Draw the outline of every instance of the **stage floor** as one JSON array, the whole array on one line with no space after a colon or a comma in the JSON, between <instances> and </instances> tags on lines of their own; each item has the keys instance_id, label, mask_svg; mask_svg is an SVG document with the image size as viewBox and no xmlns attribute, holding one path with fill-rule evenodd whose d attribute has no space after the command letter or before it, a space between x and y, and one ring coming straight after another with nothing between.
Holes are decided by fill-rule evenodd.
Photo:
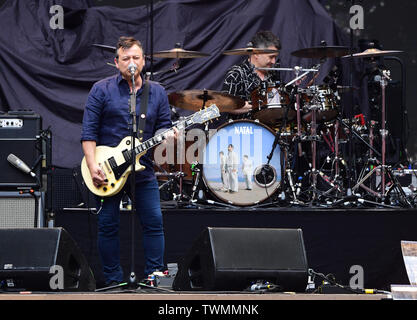
<instances>
[{"instance_id":1,"label":"stage floor","mask_svg":"<svg viewBox=\"0 0 417 320\"><path fill-rule=\"evenodd\" d=\"M85 301L106 300L112 301L119 300L130 300L141 301L145 300L160 301L203 301L208 304L215 301L265 301L278 300L291 301L318 300L322 301L331 300L361 300L366 301L389 300L392 298L387 294L324 294L280 293L262 293L245 294L237 293L233 294L215 293L189 293L185 292L179 293L169 293L165 294L157 293L135 293L127 291L126 292L88 293L12 293L0 294L0 300L40 300L44 301L69 300Z\"/></svg>"}]
</instances>

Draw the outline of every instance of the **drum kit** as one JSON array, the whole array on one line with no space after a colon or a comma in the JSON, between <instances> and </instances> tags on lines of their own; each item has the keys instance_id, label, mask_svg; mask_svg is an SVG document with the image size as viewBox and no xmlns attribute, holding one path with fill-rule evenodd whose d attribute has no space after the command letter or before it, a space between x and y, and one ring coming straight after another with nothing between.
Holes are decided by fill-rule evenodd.
<instances>
[{"instance_id":1,"label":"drum kit","mask_svg":"<svg viewBox=\"0 0 417 320\"><path fill-rule=\"evenodd\" d=\"M388 132L386 126L385 89L390 77L390 70L381 70L380 78L381 96L380 150L375 149L375 140L379 136L374 132L379 121L364 122L362 118L342 119L341 93L350 92L355 88L311 84L301 88L302 81L311 74L316 78L324 61L329 58L353 59L374 58L401 52L392 50L367 49L363 52L352 54L348 47L323 45L295 51L291 53L294 57L317 59L321 62L310 68L295 67L289 68L257 68L267 72L292 72L295 78L287 83L261 81L261 85L251 93L252 110L243 119L226 121L213 130L209 130L207 126L203 129L206 140L198 150L202 153L177 165L166 165L156 164L155 169L162 192L168 186L167 200L173 200L182 205L195 205L203 203L228 207L286 206L291 205L330 207L349 204L391 207L394 202L410 207L410 202L386 162L386 140ZM243 99L221 91L195 89L173 92L167 96L172 107L195 112L216 103L221 113L229 113L242 108L246 104ZM366 148L368 159L360 171L360 175L352 174L352 170L357 170L348 153L343 155L342 150L351 150L351 146L343 148L352 141L355 136ZM152 57L177 59L207 57L206 53L185 50L177 47L171 50L156 52ZM247 47L225 51L223 55L277 54L277 50ZM328 148L327 156L321 160L318 150L319 146ZM194 141L188 141L182 147L189 147ZM190 189L185 188L184 181Z\"/></svg>"}]
</instances>

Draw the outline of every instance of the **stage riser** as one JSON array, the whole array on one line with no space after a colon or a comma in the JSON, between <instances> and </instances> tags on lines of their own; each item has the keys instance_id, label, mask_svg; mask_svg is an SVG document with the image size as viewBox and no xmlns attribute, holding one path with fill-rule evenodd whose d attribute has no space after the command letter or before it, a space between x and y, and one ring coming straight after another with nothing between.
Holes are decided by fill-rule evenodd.
<instances>
[{"instance_id":1,"label":"stage riser","mask_svg":"<svg viewBox=\"0 0 417 320\"><path fill-rule=\"evenodd\" d=\"M290 209L278 208L274 210L261 210L254 212L242 210L237 211L205 210L196 211L188 209L180 210L164 210L164 225L166 237L165 263L177 263L189 249L192 243L206 227L267 228L302 228L307 258L308 267L325 274L333 273L338 281L346 286L354 275L349 273L352 266L362 266L364 273L364 287L389 290L390 284L409 284L402 258L400 242L404 240L416 241L417 237L415 230L417 223L417 210L313 210L306 208ZM97 233L96 216L85 211L62 211L57 213L56 224L65 228L74 238L86 256L98 282L98 287L102 279L101 268L97 253L96 240ZM130 271L130 215L122 212L120 233L121 241L121 258L126 277ZM141 230L138 222L136 232L138 240L136 244L135 262L137 275L141 276L143 269L143 251L141 245Z\"/></svg>"}]
</instances>

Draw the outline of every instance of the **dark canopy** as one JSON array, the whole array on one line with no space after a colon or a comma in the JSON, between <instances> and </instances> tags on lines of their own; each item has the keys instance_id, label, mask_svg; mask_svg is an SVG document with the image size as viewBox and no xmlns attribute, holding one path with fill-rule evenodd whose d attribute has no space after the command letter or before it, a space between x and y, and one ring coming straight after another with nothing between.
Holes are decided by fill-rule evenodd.
<instances>
[{"instance_id":1,"label":"dark canopy","mask_svg":"<svg viewBox=\"0 0 417 320\"><path fill-rule=\"evenodd\" d=\"M30 109L41 115L44 128L50 127L53 137L53 165L64 167L73 167L79 164L82 157L81 145L79 141L84 104L92 84L101 78L114 74L118 70L106 63L113 63L113 53L91 45L100 44L115 46L120 35L131 35L142 41L147 54L151 54L151 15L153 19L153 52L175 48L176 43L180 43L184 49L209 53L209 57L181 60L178 72L171 72L155 75L154 80L161 82L169 92L192 89L205 89L220 90L224 74L231 65L239 61L244 57L222 55L223 51L246 46L252 36L260 29L271 30L281 39L282 47L280 58L282 67L310 67L319 61L292 56L291 51L320 45L323 40L329 45L343 45L341 37L333 20L317 0L267 0L261 1L239 0L172 0L155 3L152 15L149 5L125 9L113 7L93 7L89 0L46 0L42 1L34 0L18 1L8 0L0 11L0 93L1 111ZM51 29L50 24L50 7L57 4L64 6L64 29ZM175 61L171 59L154 59L153 72L169 70ZM329 59L323 67L318 81L328 74L335 59ZM284 81L289 82L294 76L290 71L283 74Z\"/></svg>"}]
</instances>

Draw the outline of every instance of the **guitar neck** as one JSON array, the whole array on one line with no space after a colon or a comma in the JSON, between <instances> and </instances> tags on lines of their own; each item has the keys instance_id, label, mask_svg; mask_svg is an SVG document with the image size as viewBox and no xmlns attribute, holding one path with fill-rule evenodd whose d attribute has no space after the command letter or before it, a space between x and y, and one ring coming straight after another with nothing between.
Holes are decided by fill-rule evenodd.
<instances>
[{"instance_id":1,"label":"guitar neck","mask_svg":"<svg viewBox=\"0 0 417 320\"><path fill-rule=\"evenodd\" d=\"M168 135L168 134L172 132L175 128L179 130L183 130L194 124L193 117L193 115L190 115L176 124L170 128L166 130L161 133L156 135L149 139L139 144L134 150L135 155L146 152L148 150L158 145L164 141Z\"/></svg>"}]
</instances>

